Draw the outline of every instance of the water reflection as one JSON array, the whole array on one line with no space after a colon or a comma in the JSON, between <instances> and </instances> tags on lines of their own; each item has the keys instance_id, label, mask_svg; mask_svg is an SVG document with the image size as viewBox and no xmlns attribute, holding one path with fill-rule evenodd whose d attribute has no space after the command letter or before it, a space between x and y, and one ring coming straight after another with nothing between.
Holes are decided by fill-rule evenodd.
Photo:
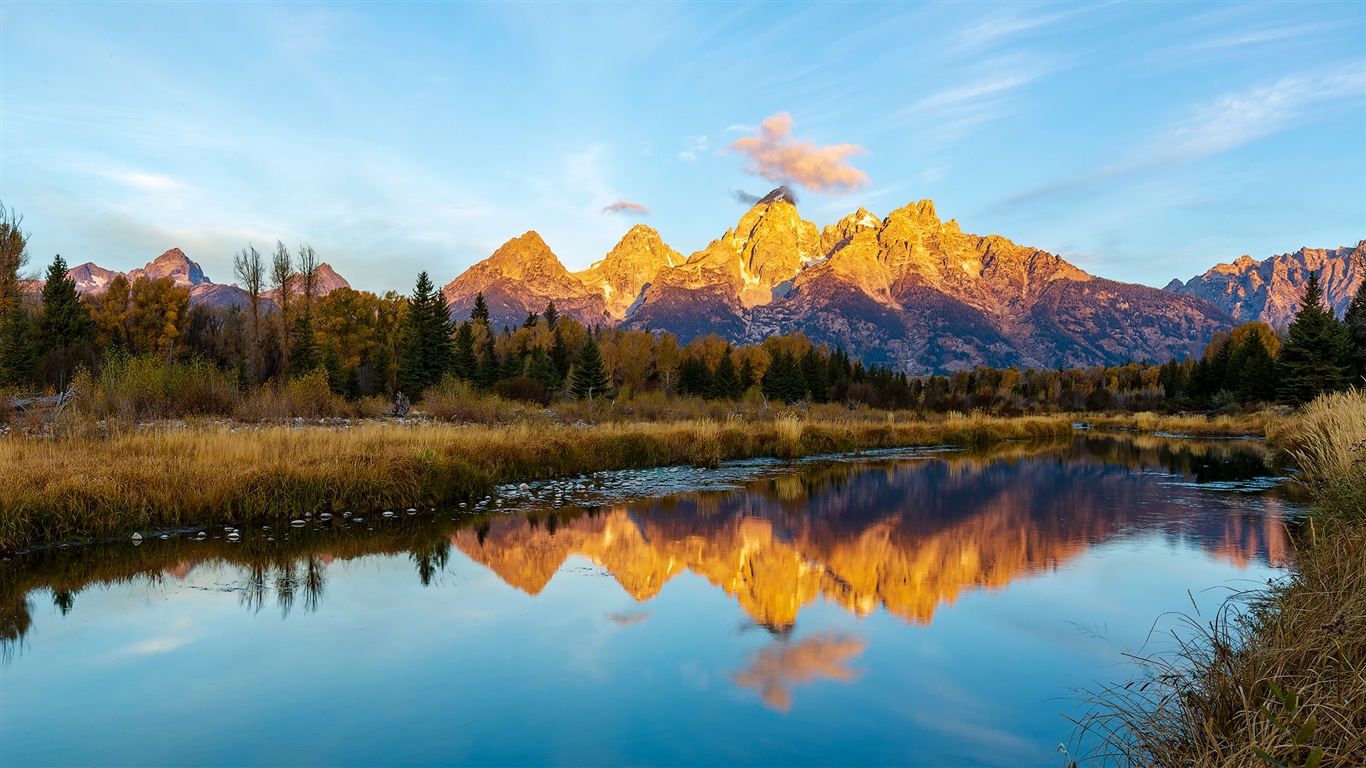
<instances>
[{"instance_id":1,"label":"water reflection","mask_svg":"<svg viewBox=\"0 0 1366 768\"><path fill-rule=\"evenodd\" d=\"M206 564L236 567L241 576L221 589L238 593L241 605L254 613L273 603L284 614L316 611L325 598L330 564L375 554L407 554L422 586L438 583L455 549L526 594L539 595L571 556L583 556L607 571L634 601L647 603L680 573L695 573L733 598L753 620L779 638L734 679L758 691L763 700L780 709L790 702L790 685L817 677L849 680L848 662L864 647L857 638L817 636L787 643L802 610L824 598L861 617L881 607L911 624L924 625L966 590L998 588L1032 574L1057 569L1098 543L1134 532L1159 531L1234 563L1285 563L1293 556L1277 511L1285 505L1272 491L1255 512L1240 504L1232 492L1216 497L1198 488L1212 482L1229 491L1265 492L1263 450L1254 443L1089 435L1062 446L1005 446L987 455L948 454L914 460L814 463L797 472L768 471L741 488L701 492L607 507L493 516L432 515L373 521L374 531L353 527L306 528L234 543L222 538L152 540L140 548L122 544L36 550L0 565L0 653L12 658L31 628L34 593L45 589L63 617L78 607L80 593L93 585L180 580ZM608 616L621 626L646 620L644 609Z\"/></svg>"},{"instance_id":2,"label":"water reflection","mask_svg":"<svg viewBox=\"0 0 1366 768\"><path fill-rule=\"evenodd\" d=\"M773 643L753 654L748 667L732 677L734 682L743 687L753 688L768 707L786 713L792 706L792 686L824 679L847 682L857 679L860 673L847 665L864 650L867 642L855 636L832 633L816 633L796 642L788 642L786 637L776 639Z\"/></svg>"}]
</instances>

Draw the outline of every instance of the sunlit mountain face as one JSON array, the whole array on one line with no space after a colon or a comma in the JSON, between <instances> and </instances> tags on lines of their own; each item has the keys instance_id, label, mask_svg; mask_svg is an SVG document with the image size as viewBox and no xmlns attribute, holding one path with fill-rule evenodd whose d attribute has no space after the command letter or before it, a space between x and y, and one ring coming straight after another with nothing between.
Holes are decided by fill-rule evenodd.
<instances>
[{"instance_id":1,"label":"sunlit mountain face","mask_svg":"<svg viewBox=\"0 0 1366 768\"><path fill-rule=\"evenodd\" d=\"M139 547L124 544L31 551L0 568L0 633L10 644L24 637L30 623L28 593L47 587L69 611L90 586L134 579L184 579L199 565L224 562L242 569L241 602L255 611L273 599L283 610L316 608L324 600L328 569L335 563L378 554L407 554L424 585L460 554L492 571L502 582L530 595L539 595L574 556L585 558L611 576L642 609L613 620L638 622L671 580L686 572L698 575L733 599L755 623L779 635L791 633L804 609L825 600L861 617L881 609L913 625L924 625L968 591L997 589L1034 575L1058 570L1091 549L1127 536L1150 535L1197 545L1211 556L1236 564L1285 564L1294 556L1280 515L1248 512L1239 505L1242 493L1273 493L1261 507L1280 508L1260 444L1137 437L1091 438L1050 446L1003 446L984 456L947 453L864 462L812 461L796 472L763 471L738 486L708 491L705 478L692 493L600 506L479 515L432 512L352 523L345 518L272 536L269 528L239 543L185 534ZM779 702L782 692L768 689L759 670L748 680ZM1210 487L1225 491L1194 504L1193 493ZM853 646L833 639L841 654ZM777 662L759 659L759 669Z\"/></svg>"}]
</instances>

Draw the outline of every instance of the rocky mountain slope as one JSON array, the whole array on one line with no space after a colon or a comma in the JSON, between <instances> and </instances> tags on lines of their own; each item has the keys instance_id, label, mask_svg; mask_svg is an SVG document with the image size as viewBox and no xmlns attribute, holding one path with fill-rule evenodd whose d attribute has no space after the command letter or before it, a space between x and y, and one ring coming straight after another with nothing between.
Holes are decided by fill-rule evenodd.
<instances>
[{"instance_id":1,"label":"rocky mountain slope","mask_svg":"<svg viewBox=\"0 0 1366 768\"><path fill-rule=\"evenodd\" d=\"M682 340L717 331L735 343L753 343L773 334L802 330L816 342L842 345L855 357L915 373L952 371L982 365L1034 367L1081 366L1141 359L1163 360L1198 352L1215 332L1232 326L1228 313L1197 297L1096 278L1052 254L993 236L964 234L954 220L940 221L930 200L908 205L882 219L862 208L823 230L799 216L792 193L781 187L759 201L727 233L683 261L647 227L635 227L605 260L578 274L568 273L534 232L515 239L445 287L454 318L467 317L476 292L483 291L496 322L519 322L554 298L558 309L584 322L675 333ZM611 269L626 276L614 282L600 278Z\"/></svg>"},{"instance_id":2,"label":"rocky mountain slope","mask_svg":"<svg viewBox=\"0 0 1366 768\"><path fill-rule=\"evenodd\" d=\"M1339 316L1343 314L1366 275L1366 239L1353 246L1330 250L1303 248L1293 253L1282 254L1257 261L1245 255L1231 263L1220 264L1185 282L1174 280L1167 286L1167 290L1206 299L1230 314L1239 323L1259 320L1278 328L1288 324L1298 309L1309 274L1317 274L1326 299Z\"/></svg>"},{"instance_id":3,"label":"rocky mountain slope","mask_svg":"<svg viewBox=\"0 0 1366 768\"><path fill-rule=\"evenodd\" d=\"M171 278L177 286L190 289L191 305L203 304L212 307L236 306L246 308L250 306L249 293L234 284L226 285L213 283L204 273L200 265L191 259L179 248L172 248L144 266L122 273L106 269L89 262L73 267L67 271L67 277L75 282L77 292L82 295L97 296L104 293L116 276L123 274L130 283L142 278L154 279ZM325 263L318 266L316 291L319 297L339 288L350 287L348 282L329 265ZM41 291L45 281L25 281L25 290L36 293ZM262 295L269 306L274 306L273 297L275 291L265 291Z\"/></svg>"}]
</instances>

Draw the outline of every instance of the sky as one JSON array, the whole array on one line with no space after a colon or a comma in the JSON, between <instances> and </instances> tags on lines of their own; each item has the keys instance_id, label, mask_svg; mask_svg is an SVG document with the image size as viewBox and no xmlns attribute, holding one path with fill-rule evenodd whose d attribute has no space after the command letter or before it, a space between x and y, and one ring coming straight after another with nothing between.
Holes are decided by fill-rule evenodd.
<instances>
[{"instance_id":1,"label":"sky","mask_svg":"<svg viewBox=\"0 0 1366 768\"><path fill-rule=\"evenodd\" d=\"M420 270L442 285L510 239L534 228L571 271L602 258L632 225L646 223L685 256L724 235L754 198L785 182L795 190L802 216L822 227L863 206L880 216L926 197L967 232L998 235L1052 252L1099 276L1160 287L1246 254L1258 259L1304 247L1336 248L1366 239L1366 3L756 4L690 3L37 3L0 1L0 203L23 216L33 271L54 257L126 271L178 246L216 282L232 283L232 256L243 247L309 244L358 289L410 292Z\"/></svg>"}]
</instances>

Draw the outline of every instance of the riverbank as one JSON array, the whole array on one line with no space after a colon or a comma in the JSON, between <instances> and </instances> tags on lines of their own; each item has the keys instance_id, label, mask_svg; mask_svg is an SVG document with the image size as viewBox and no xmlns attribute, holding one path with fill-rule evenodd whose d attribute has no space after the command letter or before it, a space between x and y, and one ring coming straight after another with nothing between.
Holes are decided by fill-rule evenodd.
<instances>
[{"instance_id":1,"label":"riverbank","mask_svg":"<svg viewBox=\"0 0 1366 768\"><path fill-rule=\"evenodd\" d=\"M152 425L106 437L37 438L10 435L0 439L0 465L5 482L0 491L0 551L41 543L228 521L284 521L319 512L444 505L481 497L496 485L611 470L685 464L713 466L723 461L759 457L793 458L814 454L931 445L982 446L1004 440L1052 440L1070 436L1072 420L1064 417L998 417L954 414L924 418L854 416L842 418L788 410L725 420L609 421L593 424L522 423L505 426L454 425L434 422L372 423L304 428L261 425L246 430L230 424Z\"/></svg>"},{"instance_id":2,"label":"riverbank","mask_svg":"<svg viewBox=\"0 0 1366 768\"><path fill-rule=\"evenodd\" d=\"M1192 620L1198 631L1172 654L1142 660L1147 671L1142 680L1098 692L1094 710L1080 725L1102 745L1091 757L1098 762L1133 766L1366 765L1366 392L1359 391L1321 397L1307 406L1275 436L1278 445L1302 471L1299 479L1314 495L1314 514L1295 530L1299 547L1297 569L1282 582L1228 603L1217 617Z\"/></svg>"}]
</instances>

